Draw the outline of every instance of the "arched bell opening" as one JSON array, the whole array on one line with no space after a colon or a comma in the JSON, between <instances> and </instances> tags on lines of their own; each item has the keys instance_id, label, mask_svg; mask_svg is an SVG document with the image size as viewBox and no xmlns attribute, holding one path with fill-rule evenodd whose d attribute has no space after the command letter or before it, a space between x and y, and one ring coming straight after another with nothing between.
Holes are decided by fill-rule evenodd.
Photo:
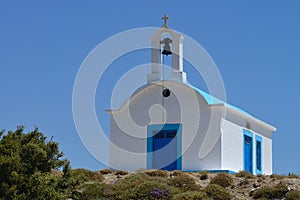
<instances>
[{"instance_id":1,"label":"arched bell opening","mask_svg":"<svg viewBox=\"0 0 300 200\"><path fill-rule=\"evenodd\" d=\"M173 45L172 40L173 42L172 36L170 33L166 32L167 33L162 34L160 41L161 57L161 62L162 80L168 80L172 79L172 65L173 49Z\"/></svg>"},{"instance_id":2,"label":"arched bell opening","mask_svg":"<svg viewBox=\"0 0 300 200\"><path fill-rule=\"evenodd\" d=\"M180 82L186 83L186 75L183 69L183 36L168 27L167 22L169 18L166 14L162 19L164 20L164 25L151 37L152 55L151 74L148 75L147 80L148 83L156 82L157 81L168 78L167 76L163 76L162 71L163 73L162 66L168 66L168 72L172 71L171 72L171 79Z\"/></svg>"}]
</instances>

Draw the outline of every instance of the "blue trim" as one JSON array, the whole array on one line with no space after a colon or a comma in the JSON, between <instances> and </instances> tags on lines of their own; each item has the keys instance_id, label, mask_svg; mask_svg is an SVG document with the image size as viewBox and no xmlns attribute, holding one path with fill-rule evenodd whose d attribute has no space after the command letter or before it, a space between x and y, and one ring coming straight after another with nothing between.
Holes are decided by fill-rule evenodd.
<instances>
[{"instance_id":1,"label":"blue trim","mask_svg":"<svg viewBox=\"0 0 300 200\"><path fill-rule=\"evenodd\" d=\"M212 173L226 173L231 174L235 174L238 173L230 170L199 170L201 171L197 170L184 170L184 172L207 172L205 171Z\"/></svg>"},{"instance_id":2,"label":"blue trim","mask_svg":"<svg viewBox=\"0 0 300 200\"><path fill-rule=\"evenodd\" d=\"M147 156L146 167L147 169L151 169L152 167L152 158L153 154L152 156L153 148L153 143L152 130L150 126L148 126L147 129Z\"/></svg>"},{"instance_id":3,"label":"blue trim","mask_svg":"<svg viewBox=\"0 0 300 200\"><path fill-rule=\"evenodd\" d=\"M214 173L221 173L222 172L230 174L236 174L236 172L229 170L208 170L209 172Z\"/></svg>"},{"instance_id":4,"label":"blue trim","mask_svg":"<svg viewBox=\"0 0 300 200\"><path fill-rule=\"evenodd\" d=\"M182 168L182 124L153 124L147 126L147 152L146 165L147 169L152 169L153 167L153 132L156 132L162 130L177 130L176 141L177 139L177 170L181 170Z\"/></svg>"},{"instance_id":5,"label":"blue trim","mask_svg":"<svg viewBox=\"0 0 300 200\"><path fill-rule=\"evenodd\" d=\"M256 143L255 154L256 158L255 160L256 166L255 170L256 168L256 174L262 174L262 137L257 135L254 137L256 138L256 142L255 145ZM258 168L257 155L258 154L257 149L257 143L260 142L260 152L259 159L260 169Z\"/></svg>"},{"instance_id":6,"label":"blue trim","mask_svg":"<svg viewBox=\"0 0 300 200\"><path fill-rule=\"evenodd\" d=\"M243 134L248 136L252 138L253 138L253 133L250 131L246 129L243 129Z\"/></svg>"},{"instance_id":7,"label":"blue trim","mask_svg":"<svg viewBox=\"0 0 300 200\"><path fill-rule=\"evenodd\" d=\"M250 137L252 141L251 140L252 149L252 153L251 151L252 157L252 162L251 171L250 171L253 175L254 170L253 172L254 167L253 165L255 162L254 163L255 159L253 155L253 154L256 155L253 152L254 149L253 134L252 132L246 129L243 129L243 168L246 172L246 168L245 163L246 163L245 150L245 136L246 136Z\"/></svg>"},{"instance_id":8,"label":"blue trim","mask_svg":"<svg viewBox=\"0 0 300 200\"><path fill-rule=\"evenodd\" d=\"M187 85L199 93L205 100L209 105L218 104L223 104L227 105L227 106L239 111L247 115L252 117L252 115L251 115L247 112L237 107L227 103L228 102L225 102L209 94L196 87L189 84L185 84Z\"/></svg>"},{"instance_id":9,"label":"blue trim","mask_svg":"<svg viewBox=\"0 0 300 200\"><path fill-rule=\"evenodd\" d=\"M182 168L182 125L180 124L178 124L179 126L177 130L177 170L181 170Z\"/></svg>"}]
</instances>

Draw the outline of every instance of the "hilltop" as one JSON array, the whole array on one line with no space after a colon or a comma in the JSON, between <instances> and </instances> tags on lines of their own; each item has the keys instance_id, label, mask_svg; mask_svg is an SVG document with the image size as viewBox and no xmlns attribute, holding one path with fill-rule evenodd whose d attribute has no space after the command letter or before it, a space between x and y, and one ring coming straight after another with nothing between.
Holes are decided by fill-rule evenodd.
<instances>
[{"instance_id":1,"label":"hilltop","mask_svg":"<svg viewBox=\"0 0 300 200\"><path fill-rule=\"evenodd\" d=\"M169 171L157 170L140 170L136 172L117 171L107 169L97 172L91 172L102 176L101 181L94 181L86 182L79 191L83 199L177 199L181 200L196 199L214 199L218 200L235 199L285 199L289 200L294 199L300 199L300 178L292 173L288 176L272 175L267 176L263 175L254 175L243 171L233 175L224 173L194 172Z\"/></svg>"}]
</instances>

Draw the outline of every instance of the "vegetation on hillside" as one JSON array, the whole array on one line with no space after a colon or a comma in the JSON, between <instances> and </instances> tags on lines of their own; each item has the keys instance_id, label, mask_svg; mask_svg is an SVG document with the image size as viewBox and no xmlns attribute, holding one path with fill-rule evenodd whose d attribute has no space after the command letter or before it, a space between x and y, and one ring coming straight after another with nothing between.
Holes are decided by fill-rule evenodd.
<instances>
[{"instance_id":1,"label":"vegetation on hillside","mask_svg":"<svg viewBox=\"0 0 300 200\"><path fill-rule=\"evenodd\" d=\"M62 158L63 154L59 149L58 144L51 139L49 140L37 128L27 133L24 133L24 127L18 127L16 131L0 132L0 199L6 200L11 199L50 199L80 199L84 200L97 199L124 200L136 199L153 200L206 200L210 199L219 200L242 199L282 199L293 200L300 199L300 178L294 174L287 176L273 175L269 176L259 175L255 176L247 172L242 171L234 175L224 173L192 172L153 170L142 170L135 172L130 172L119 170L105 169L95 172L85 169L71 169L69 161Z\"/></svg>"}]
</instances>

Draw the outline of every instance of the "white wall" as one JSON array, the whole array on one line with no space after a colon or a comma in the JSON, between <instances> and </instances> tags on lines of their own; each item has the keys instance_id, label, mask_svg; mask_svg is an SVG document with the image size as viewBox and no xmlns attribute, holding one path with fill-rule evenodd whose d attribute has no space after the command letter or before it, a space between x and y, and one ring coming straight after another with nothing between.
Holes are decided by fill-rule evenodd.
<instances>
[{"instance_id":1,"label":"white wall","mask_svg":"<svg viewBox=\"0 0 300 200\"><path fill-rule=\"evenodd\" d=\"M154 84L140 90L134 95L128 103L124 104L119 111L113 111L111 118L111 132L110 136L112 143L121 148L111 145L110 150L110 164L112 168L131 170L135 170L141 168L146 168L146 151L147 131L146 129L148 124L178 123L182 123L182 170L213 170L221 168L221 156L220 123L220 111L217 109L212 110L203 98L191 88L186 85L171 81L165 81L163 86L171 89L171 96L163 99L162 95L163 85ZM210 147L206 144L213 144ZM201 146L203 150L200 152Z\"/></svg>"},{"instance_id":2,"label":"white wall","mask_svg":"<svg viewBox=\"0 0 300 200\"><path fill-rule=\"evenodd\" d=\"M237 116L234 112L226 112L226 116L222 115L224 106L209 106L201 95L188 86L177 82L169 81L164 81L164 86L160 82L156 84L152 84L138 90L129 101L122 106L119 111L113 111L111 115L111 125L110 136L112 143L110 149L110 164L112 168L130 170L145 169L147 166L147 127L149 124L182 123L182 170L229 170L237 172L243 169L243 130L248 119ZM252 133L262 136L262 150L263 154L262 165L262 173L268 174L272 174L272 146L271 131L264 128L253 122L251 126ZM162 98L162 90L168 87L171 91L170 97ZM255 170L255 162L252 163ZM255 153L253 157L255 161ZM255 141L255 134L253 138Z\"/></svg>"},{"instance_id":3,"label":"white wall","mask_svg":"<svg viewBox=\"0 0 300 200\"><path fill-rule=\"evenodd\" d=\"M264 137L262 143L262 154L263 158L262 161L262 170L263 174L269 175L272 174L272 140Z\"/></svg>"},{"instance_id":4,"label":"white wall","mask_svg":"<svg viewBox=\"0 0 300 200\"><path fill-rule=\"evenodd\" d=\"M272 138L272 130L263 126L256 121L253 117L249 116L245 117L245 115L238 115L237 112L233 112L232 109L226 109L226 119L242 127L246 127L246 123L249 122L251 128L249 128L255 132L259 133L264 136L270 138Z\"/></svg>"},{"instance_id":5,"label":"white wall","mask_svg":"<svg viewBox=\"0 0 300 200\"><path fill-rule=\"evenodd\" d=\"M243 131L244 127L238 125L230 121L223 119L222 122L222 126L221 130L222 134L222 170L231 170L237 172L244 169L243 150L243 135L244 135ZM263 135L267 135L265 134L258 133L252 130L250 130L253 134L253 164L254 174L256 174L256 158L255 137L256 135L262 137L262 173L267 175L272 174L272 139L269 138Z\"/></svg>"},{"instance_id":6,"label":"white wall","mask_svg":"<svg viewBox=\"0 0 300 200\"><path fill-rule=\"evenodd\" d=\"M110 168L132 171L139 169L146 169L146 159L145 155L146 149L146 140L130 136L123 131L116 125L115 121L111 117L110 132L111 130L110 139L111 142L110 147ZM146 132L146 128L142 133L140 134L144 134Z\"/></svg>"},{"instance_id":7,"label":"white wall","mask_svg":"<svg viewBox=\"0 0 300 200\"><path fill-rule=\"evenodd\" d=\"M221 143L222 149L222 170L230 170L236 172L243 170L243 128L227 120L223 119L222 122L222 126L221 130L222 134L222 145Z\"/></svg>"}]
</instances>

